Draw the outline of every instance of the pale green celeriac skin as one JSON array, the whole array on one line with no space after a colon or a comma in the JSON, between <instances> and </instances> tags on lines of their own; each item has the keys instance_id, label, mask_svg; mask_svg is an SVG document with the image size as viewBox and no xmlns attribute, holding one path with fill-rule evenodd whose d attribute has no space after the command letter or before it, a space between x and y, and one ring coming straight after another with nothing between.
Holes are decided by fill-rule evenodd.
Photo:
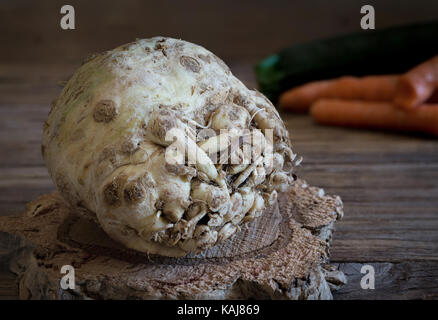
<instances>
[{"instance_id":1,"label":"pale green celeriac skin","mask_svg":"<svg viewBox=\"0 0 438 320\"><path fill-rule=\"evenodd\" d=\"M96 219L106 233L129 248L146 253L177 257L204 250L231 236L239 230L241 225L257 217L274 199L277 191L285 188L294 181L290 174L294 157L290 147L288 132L273 105L260 93L247 89L230 71L223 61L204 48L181 40L160 37L136 41L92 57L81 66L68 82L53 105L44 128L42 150L50 174L59 192L74 209ZM205 167L188 164L178 169L166 167L165 154L168 143L163 141L161 134L171 126L183 127L186 122L195 123L195 131L205 126L217 131L221 128L234 127L258 128L262 131L271 128L275 134L273 146L275 166L270 169L263 160L248 177L241 185L234 186L232 182L243 172L240 167ZM227 117L231 113L238 115L232 118Z\"/></svg>"}]
</instances>

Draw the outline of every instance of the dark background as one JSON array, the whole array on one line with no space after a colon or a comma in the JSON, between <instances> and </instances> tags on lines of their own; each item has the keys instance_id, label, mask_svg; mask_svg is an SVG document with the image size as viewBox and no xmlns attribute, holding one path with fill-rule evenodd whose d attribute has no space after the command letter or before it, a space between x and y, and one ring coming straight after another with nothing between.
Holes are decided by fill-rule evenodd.
<instances>
[{"instance_id":1,"label":"dark background","mask_svg":"<svg viewBox=\"0 0 438 320\"><path fill-rule=\"evenodd\" d=\"M159 35L179 38L199 44L214 52L229 64L234 74L252 88L257 87L252 66L262 58L292 44L352 32L373 32L360 30L360 7L365 4L373 5L376 12L376 28L427 20L438 19L438 1L356 1L352 0L276 1L168 1L24 1L2 0L0 7L0 215L16 214L23 210L25 203L39 195L54 190L40 155L41 130L51 102L61 89L57 82L68 79L84 58L91 53L103 51L134 40ZM350 283L335 294L335 298L396 299L438 298L438 144L435 139L417 136L316 126L306 115L282 114L290 131L295 151L305 158L299 175L310 183L324 188L329 193L339 194L345 202L345 219L338 223L332 246L332 258L349 277ZM376 290L360 290L360 267L366 263L376 267ZM13 274L0 270L0 298L16 297L17 287ZM61 7L65 4L73 5L76 12L76 30L62 30L59 25Z\"/></svg>"}]
</instances>

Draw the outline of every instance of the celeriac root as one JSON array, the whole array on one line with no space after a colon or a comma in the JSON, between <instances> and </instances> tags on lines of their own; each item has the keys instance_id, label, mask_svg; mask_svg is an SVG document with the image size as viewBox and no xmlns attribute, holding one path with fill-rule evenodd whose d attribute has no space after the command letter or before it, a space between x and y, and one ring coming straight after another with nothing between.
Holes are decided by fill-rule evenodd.
<instances>
[{"instance_id":1,"label":"celeriac root","mask_svg":"<svg viewBox=\"0 0 438 320\"><path fill-rule=\"evenodd\" d=\"M258 217L266 207L276 202L278 192L284 191L293 183L292 172L295 156L291 149L288 132L273 105L260 93L249 90L233 75L223 62L204 48L180 40L158 37L137 41L101 54L86 62L71 78L53 105L44 129L42 151L49 171L60 193L73 208L85 209L96 217L103 229L113 238L130 248L144 252L169 256L182 256L190 252L199 252L231 237L246 223Z\"/></svg>"}]
</instances>

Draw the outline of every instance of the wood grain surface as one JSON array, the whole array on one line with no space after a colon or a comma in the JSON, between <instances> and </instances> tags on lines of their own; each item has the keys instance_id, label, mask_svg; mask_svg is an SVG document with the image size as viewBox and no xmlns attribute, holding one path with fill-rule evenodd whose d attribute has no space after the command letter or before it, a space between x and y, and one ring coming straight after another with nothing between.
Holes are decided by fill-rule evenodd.
<instances>
[{"instance_id":1,"label":"wood grain surface","mask_svg":"<svg viewBox=\"0 0 438 320\"><path fill-rule=\"evenodd\" d=\"M22 211L26 202L54 189L40 154L41 129L48 112L50 103L60 91L59 81L67 80L88 54L105 50L138 38L162 35L180 38L203 45L224 59L230 66L234 74L251 88L257 87L252 66L265 56L291 44L359 30L361 1L269 1L223 1L217 2L197 1L70 1L76 10L76 30L64 31L59 27L61 1L36 1L18 0L0 2L0 215L11 215ZM438 141L426 136L352 130L318 126L306 115L282 114L290 131L294 148L305 159L298 174L312 185L323 187L328 193L341 195L345 206L345 217L337 226L331 250L331 258L348 276L349 284L333 295L337 299L407 299L438 298ZM438 1L392 1L367 1L376 7L376 28L405 23L438 18ZM0 265L0 298L17 298L17 286L14 276L8 273ZM360 286L360 266L370 264L376 267L376 290L362 290Z\"/></svg>"}]
</instances>

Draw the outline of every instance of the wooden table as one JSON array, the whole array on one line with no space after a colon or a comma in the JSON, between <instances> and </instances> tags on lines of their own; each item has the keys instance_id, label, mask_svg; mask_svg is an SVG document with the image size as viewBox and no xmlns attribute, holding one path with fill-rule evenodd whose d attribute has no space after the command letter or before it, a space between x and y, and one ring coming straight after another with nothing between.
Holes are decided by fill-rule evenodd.
<instances>
[{"instance_id":1,"label":"wooden table","mask_svg":"<svg viewBox=\"0 0 438 320\"><path fill-rule=\"evenodd\" d=\"M25 203L44 193L54 190L40 154L40 144L42 125L47 115L50 102L61 91L57 81L67 80L87 54L105 50L137 38L163 35L182 38L203 45L219 55L229 64L233 72L250 87L257 87L252 68L256 61L288 44L351 31L359 31L360 5L350 1L332 1L329 6L323 0L298 3L275 1L268 6L262 1L224 1L215 4L197 1L161 1L152 5L137 1L124 1L119 3L76 1L76 31L62 31L59 26L61 1L48 2L7 1L0 3L0 215L16 214L23 210ZM294 149L305 158L299 175L310 183L324 188L327 192L341 195L345 205L345 219L338 223L332 246L331 257L348 276L349 283L333 295L337 299L399 299L438 298L438 143L436 139L419 136L350 130L315 125L307 115L282 114L290 130ZM438 4L427 1L409 2L409 6L401 1L386 1L376 6L378 28L399 23L437 18ZM5 271L5 266L0 266L0 298L16 298L17 288L14 275ZM376 272L375 290L360 289L361 267L365 264L374 265Z\"/></svg>"}]
</instances>

